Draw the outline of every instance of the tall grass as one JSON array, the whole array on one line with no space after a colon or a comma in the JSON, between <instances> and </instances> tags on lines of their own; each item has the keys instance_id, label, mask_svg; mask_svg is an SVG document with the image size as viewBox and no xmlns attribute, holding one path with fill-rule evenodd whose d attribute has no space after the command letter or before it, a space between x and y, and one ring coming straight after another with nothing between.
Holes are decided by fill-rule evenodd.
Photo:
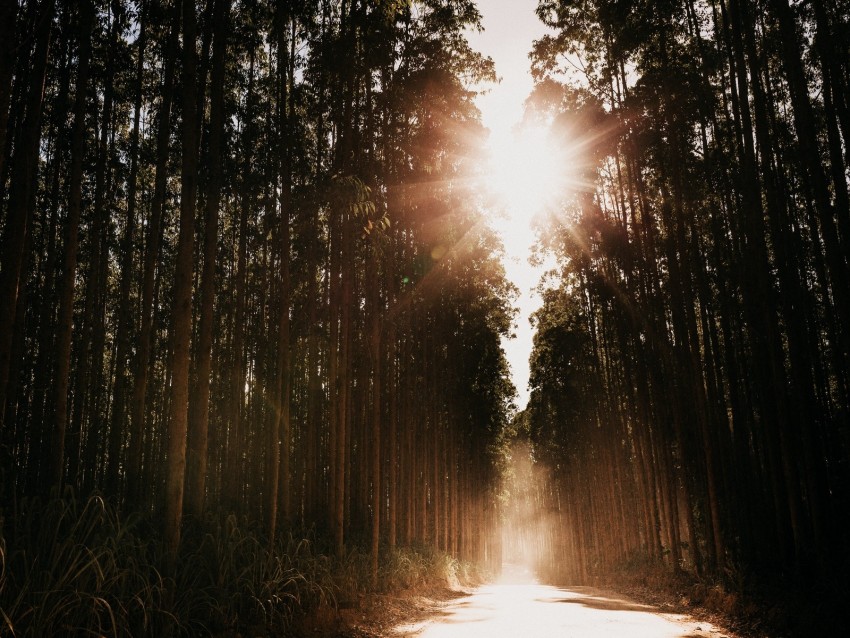
<instances>
[{"instance_id":1,"label":"tall grass","mask_svg":"<svg viewBox=\"0 0 850 638\"><path fill-rule=\"evenodd\" d=\"M469 587L477 585L491 577L473 563L456 558L442 551L426 546L412 547L401 547L384 553L381 565L380 580L381 586L390 591L406 589L438 588L443 587Z\"/></svg>"},{"instance_id":2,"label":"tall grass","mask_svg":"<svg viewBox=\"0 0 850 638\"><path fill-rule=\"evenodd\" d=\"M322 553L311 539L285 536L271 549L257 525L231 515L214 515L187 523L174 573L167 575L157 526L138 516L123 517L98 495L81 502L67 492L61 499L23 501L14 520L7 519L0 531L0 636L22 637L62 636L195 636L289 632L300 617L313 611L357 604L358 596L369 592L369 552L353 547L345 555L332 558ZM383 550L378 588L389 591L471 583L482 578L473 566L428 548Z\"/></svg>"},{"instance_id":3,"label":"tall grass","mask_svg":"<svg viewBox=\"0 0 850 638\"><path fill-rule=\"evenodd\" d=\"M165 564L155 527L137 517L122 518L101 497L93 497L79 506L76 499L68 497L43 503L34 500L23 503L18 516L0 535L0 635L37 637L61 635L158 636L205 635L254 627L285 630L296 615L318 605L335 605L335 587L327 558L314 554L308 541L285 538L271 550L258 532L238 523L234 516L211 518L189 526L173 575L165 576L160 566Z\"/></svg>"},{"instance_id":4,"label":"tall grass","mask_svg":"<svg viewBox=\"0 0 850 638\"><path fill-rule=\"evenodd\" d=\"M81 505L73 498L56 499L43 503L37 500L24 501L10 529L3 529L0 586L0 607L4 633L15 636L92 635L126 635L131 627L143 632L157 627L165 629L175 624L174 613L162 606L166 584L149 557L147 544L136 535L133 522L121 521L100 497L93 497Z\"/></svg>"}]
</instances>

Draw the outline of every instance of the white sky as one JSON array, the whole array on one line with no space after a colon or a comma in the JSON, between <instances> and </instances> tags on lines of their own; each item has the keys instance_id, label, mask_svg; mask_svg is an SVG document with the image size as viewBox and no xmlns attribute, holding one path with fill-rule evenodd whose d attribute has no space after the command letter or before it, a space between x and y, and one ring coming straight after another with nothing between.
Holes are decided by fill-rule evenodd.
<instances>
[{"instance_id":1,"label":"white sky","mask_svg":"<svg viewBox=\"0 0 850 638\"><path fill-rule=\"evenodd\" d=\"M484 32L468 34L471 47L493 59L501 82L484 95L478 96L478 105L482 113L483 123L490 129L491 146L496 153L511 148L511 130L522 118L524 102L533 87L528 56L534 40L542 36L547 30L534 13L538 0L478 0L477 4L482 15ZM520 410L525 408L528 398L529 358L532 347L533 333L528 318L541 305L540 297L533 290L539 282L544 268L534 268L528 262L534 238L529 222L534 211L514 210L506 219L493 218L493 227L502 234L506 250L505 266L508 278L519 288L521 296L518 301L519 313L516 320L516 339L502 341L510 367L512 379L518 393L517 406Z\"/></svg>"}]
</instances>

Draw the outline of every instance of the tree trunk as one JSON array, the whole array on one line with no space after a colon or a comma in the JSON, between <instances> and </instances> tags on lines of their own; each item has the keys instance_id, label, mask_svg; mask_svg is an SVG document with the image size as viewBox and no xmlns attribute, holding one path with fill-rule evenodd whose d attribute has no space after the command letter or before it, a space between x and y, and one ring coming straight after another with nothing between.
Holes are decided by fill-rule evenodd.
<instances>
[{"instance_id":1,"label":"tree trunk","mask_svg":"<svg viewBox=\"0 0 850 638\"><path fill-rule=\"evenodd\" d=\"M155 281L163 228L162 222L167 192L167 176L170 145L170 133L172 98L175 81L175 66L178 46L179 24L179 2L173 5L170 31L166 48L161 102L158 115L154 188L146 238L141 288L140 327L137 339L138 343L134 365L134 382L131 399L129 449L135 451L130 456L128 467L128 501L133 508L141 509L146 489L142 479L145 458L149 464L152 460L143 453L146 427L145 420L152 342Z\"/></svg>"},{"instance_id":2,"label":"tree trunk","mask_svg":"<svg viewBox=\"0 0 850 638\"><path fill-rule=\"evenodd\" d=\"M12 81L16 48L20 45L17 40L17 19L18 7L17 3L10 1L0 3L0 176L4 175L4 164L6 156L6 147L9 110L12 94Z\"/></svg>"},{"instance_id":3,"label":"tree trunk","mask_svg":"<svg viewBox=\"0 0 850 638\"><path fill-rule=\"evenodd\" d=\"M370 351L372 367L371 432L370 449L371 453L370 466L372 498L371 507L371 581L374 590L378 587L379 550L380 540L380 526L383 496L381 472L382 448L382 408L383 404L382 389L383 376L382 351L383 308L380 303L380 283L376 271L376 264L379 254L376 248L365 259L369 260L371 275L367 283L370 299L371 326L368 328L371 334L370 343Z\"/></svg>"},{"instance_id":4,"label":"tree trunk","mask_svg":"<svg viewBox=\"0 0 850 638\"><path fill-rule=\"evenodd\" d=\"M227 35L231 0L216 0L213 21L214 36L212 60L210 99L210 127L207 165L209 180L204 219L203 270L201 275L200 294L200 317L197 340L195 378L192 401L189 412L187 467L186 511L198 519L204 511L207 471L210 390L211 378L212 345L215 319L214 314L217 239L223 175L222 166L222 145L224 133L224 84Z\"/></svg>"},{"instance_id":5,"label":"tree trunk","mask_svg":"<svg viewBox=\"0 0 850 638\"><path fill-rule=\"evenodd\" d=\"M15 145L6 218L0 256L0 406L6 406L6 389L8 381L14 322L16 316L25 238L35 206L35 181L38 164L38 154L41 135L41 124L42 107L55 0L44 0L37 12L37 25L24 114L20 136ZM5 425L0 421L0 430ZM0 420L4 417L0 409Z\"/></svg>"},{"instance_id":6,"label":"tree trunk","mask_svg":"<svg viewBox=\"0 0 850 638\"><path fill-rule=\"evenodd\" d=\"M190 345L192 314L193 251L198 157L196 100L197 94L196 10L193 2L182 0L183 49L182 102L183 111L182 136L181 200L171 330L171 401L168 428L168 447L165 491L164 546L169 562L169 567L173 567L179 545L184 491L188 405Z\"/></svg>"},{"instance_id":7,"label":"tree trunk","mask_svg":"<svg viewBox=\"0 0 850 638\"><path fill-rule=\"evenodd\" d=\"M116 333L115 377L111 418L107 477L104 488L117 497L120 493L120 468L124 437L128 430L126 405L129 382L128 372L130 367L129 355L131 347L130 340L133 318L130 301L130 292L134 266L134 243L135 239L139 164L140 124L143 95L144 63L147 40L147 3L143 2L140 9L134 94L133 126L130 135L130 169L128 179L127 212L121 246L121 260L118 308L118 325Z\"/></svg>"},{"instance_id":8,"label":"tree trunk","mask_svg":"<svg viewBox=\"0 0 850 638\"><path fill-rule=\"evenodd\" d=\"M56 341L56 365L53 408L54 424L50 464L47 483L50 487L61 487L64 471L66 426L68 417L68 398L74 296L78 247L78 238L81 210L83 171L83 161L86 150L85 140L86 132L86 111L90 55L91 51L91 36L94 20L94 6L90 0L84 0L80 9L79 38L79 58L75 90L74 113L74 123L71 138L71 154L70 187L67 217L64 232L62 279L59 297L59 314Z\"/></svg>"}]
</instances>

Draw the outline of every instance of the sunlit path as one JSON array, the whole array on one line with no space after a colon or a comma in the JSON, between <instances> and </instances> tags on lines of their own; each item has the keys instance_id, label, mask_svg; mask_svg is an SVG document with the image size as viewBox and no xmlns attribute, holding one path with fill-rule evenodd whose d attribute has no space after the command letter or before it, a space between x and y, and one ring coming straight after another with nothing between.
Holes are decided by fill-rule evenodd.
<instances>
[{"instance_id":1,"label":"sunlit path","mask_svg":"<svg viewBox=\"0 0 850 638\"><path fill-rule=\"evenodd\" d=\"M414 626L403 626L396 629L396 635L426 638L465 638L484 635L489 638L511 638L521 636L540 638L597 638L618 637L641 638L719 638L723 633L707 623L695 622L677 614L662 614L655 608L634 602L611 593L585 587L563 589L536 583L520 570L510 568L500 582L480 587L468 596L457 600L438 612L430 622Z\"/></svg>"}]
</instances>

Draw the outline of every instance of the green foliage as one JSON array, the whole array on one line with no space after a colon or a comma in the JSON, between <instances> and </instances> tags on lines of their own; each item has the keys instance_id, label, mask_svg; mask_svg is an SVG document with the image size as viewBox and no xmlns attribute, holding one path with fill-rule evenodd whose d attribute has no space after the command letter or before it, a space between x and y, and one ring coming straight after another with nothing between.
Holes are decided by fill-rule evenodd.
<instances>
[{"instance_id":1,"label":"green foliage","mask_svg":"<svg viewBox=\"0 0 850 638\"><path fill-rule=\"evenodd\" d=\"M338 210L347 212L351 219L356 220L357 225L361 228L361 238L365 239L374 232L382 234L389 230L391 223L386 209L382 214L378 215L378 208L374 200L372 189L359 177L351 175L346 176L337 176L332 179L329 191L331 204L335 206Z\"/></svg>"},{"instance_id":2,"label":"green foliage","mask_svg":"<svg viewBox=\"0 0 850 638\"><path fill-rule=\"evenodd\" d=\"M220 517L210 516L200 524L201 532L194 538L186 538L177 571L187 580L182 588L178 583L178 589L194 590L209 597L214 604L209 618L213 625L232 628L254 623L267 627L288 627L297 615L324 605L334 606L336 586L331 576L331 565L327 557L316 553L311 542L288 535L271 548L257 527L230 514Z\"/></svg>"},{"instance_id":3,"label":"green foliage","mask_svg":"<svg viewBox=\"0 0 850 638\"><path fill-rule=\"evenodd\" d=\"M367 218L375 213L376 207L371 198L372 190L362 179L353 175L346 175L333 177L330 188L331 200L336 206L357 218Z\"/></svg>"}]
</instances>

